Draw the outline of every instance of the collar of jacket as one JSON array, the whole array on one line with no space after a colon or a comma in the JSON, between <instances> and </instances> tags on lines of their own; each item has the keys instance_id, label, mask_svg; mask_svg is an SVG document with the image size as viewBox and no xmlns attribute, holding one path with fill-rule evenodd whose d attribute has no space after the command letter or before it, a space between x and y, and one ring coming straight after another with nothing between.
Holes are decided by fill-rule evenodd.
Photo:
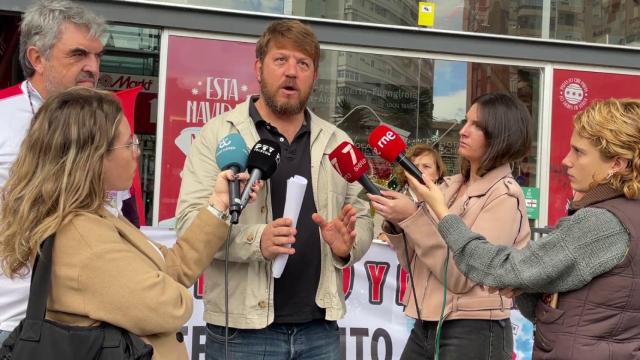
<instances>
[{"instance_id":1,"label":"collar of jacket","mask_svg":"<svg viewBox=\"0 0 640 360\"><path fill-rule=\"evenodd\" d=\"M247 142L247 146L251 148L260 139L252 119L249 115L249 102L252 101L250 97L244 102L237 105L233 111L243 115L241 116L233 116L227 117L227 121L231 122L233 126L237 128L239 133L244 137ZM311 143L313 146L316 141L321 141L321 147L323 148L329 140L332 133L335 127L320 118L307 108L307 110L311 116L310 126L311 132Z\"/></svg>"},{"instance_id":2,"label":"collar of jacket","mask_svg":"<svg viewBox=\"0 0 640 360\"><path fill-rule=\"evenodd\" d=\"M577 201L571 203L570 209L574 210L578 210L596 203L622 196L625 195L621 192L614 189L606 184L599 184L584 195L584 197Z\"/></svg>"},{"instance_id":3,"label":"collar of jacket","mask_svg":"<svg viewBox=\"0 0 640 360\"><path fill-rule=\"evenodd\" d=\"M319 180L320 165L323 157L328 155L333 149L326 149L337 128L314 114L311 110L307 109L311 116L310 125L311 169L314 201L318 205L317 191L316 191ZM245 102L238 104L233 111L236 116L227 116L226 120L230 122L238 131L240 135L244 138L248 148L252 148L255 143L260 139L259 135L249 114L249 102L252 98L248 98Z\"/></svg>"},{"instance_id":4,"label":"collar of jacket","mask_svg":"<svg viewBox=\"0 0 640 360\"><path fill-rule=\"evenodd\" d=\"M98 211L99 216L113 225L120 236L148 258L161 270L165 270L166 264L158 252L161 249L154 249L153 245L147 237L137 228L121 216L116 217L105 208L101 207Z\"/></svg>"},{"instance_id":5,"label":"collar of jacket","mask_svg":"<svg viewBox=\"0 0 640 360\"><path fill-rule=\"evenodd\" d=\"M511 177L511 169L510 164L506 163L488 172L469 187L466 192L468 197L476 197L485 195L497 182L506 177ZM447 185L457 190L464 183L464 179L461 174L458 174L453 176L444 178Z\"/></svg>"}]
</instances>

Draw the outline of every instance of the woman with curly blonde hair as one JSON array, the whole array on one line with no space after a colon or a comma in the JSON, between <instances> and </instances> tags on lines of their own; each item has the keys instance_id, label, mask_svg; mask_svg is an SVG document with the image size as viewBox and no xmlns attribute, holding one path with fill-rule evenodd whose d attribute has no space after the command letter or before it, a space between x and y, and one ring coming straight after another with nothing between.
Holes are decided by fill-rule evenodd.
<instances>
[{"instance_id":1,"label":"woman with curly blonde hair","mask_svg":"<svg viewBox=\"0 0 640 360\"><path fill-rule=\"evenodd\" d=\"M117 99L111 93L76 87L53 96L47 100L35 115L3 191L0 210L0 259L3 272L11 278L28 272L41 245L50 235L55 234L52 259L51 288L47 305L46 318L67 325L92 326L107 322L142 337L154 347L154 359L187 359L187 351L177 334L192 314L192 297L188 289L224 243L228 227L221 215L228 207L228 181L234 178L230 171L220 173L209 199L209 207L204 205L191 225L171 249L155 244L122 216L106 196L110 191L129 189L134 176L140 153L138 140L132 133ZM248 174L237 176L246 181Z\"/></svg>"},{"instance_id":2,"label":"woman with curly blonde hair","mask_svg":"<svg viewBox=\"0 0 640 360\"><path fill-rule=\"evenodd\" d=\"M409 178L410 184L419 196L427 202L439 220L438 230L450 247L460 270L473 281L499 289L502 294L517 295L516 302L523 314L536 323L533 359L640 359L640 243L640 129L640 101L629 99L595 101L575 117L569 152L563 160L573 190L584 195L571 204L571 215L561 220L550 234L521 249L491 245L483 236L471 232L457 215L449 214L437 186L427 181L426 187Z\"/></svg>"}]
</instances>

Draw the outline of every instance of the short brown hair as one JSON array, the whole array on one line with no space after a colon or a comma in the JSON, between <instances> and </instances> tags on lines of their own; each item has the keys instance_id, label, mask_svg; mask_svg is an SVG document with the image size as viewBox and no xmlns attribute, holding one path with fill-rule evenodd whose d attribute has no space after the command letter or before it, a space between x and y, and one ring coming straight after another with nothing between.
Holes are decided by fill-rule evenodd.
<instances>
[{"instance_id":1,"label":"short brown hair","mask_svg":"<svg viewBox=\"0 0 640 360\"><path fill-rule=\"evenodd\" d=\"M476 104L478 109L478 119L477 124L486 138L487 148L477 171L477 176L483 176L491 170L508 163L519 161L527 155L531 145L531 133L530 129L531 117L529 112L524 104L514 96L504 93L490 93L480 96L473 100L471 105ZM470 165L468 160L460 158L461 172L467 181L470 177Z\"/></svg>"},{"instance_id":2,"label":"short brown hair","mask_svg":"<svg viewBox=\"0 0 640 360\"><path fill-rule=\"evenodd\" d=\"M271 44L274 43L282 45L284 43L293 46L293 48L301 52L313 60L315 72L317 71L320 54L320 48L319 43L314 33L310 27L297 20L279 20L271 23L263 33L258 41L256 45L256 58L261 62L263 62Z\"/></svg>"},{"instance_id":3,"label":"short brown hair","mask_svg":"<svg viewBox=\"0 0 640 360\"><path fill-rule=\"evenodd\" d=\"M417 158L423 155L431 155L435 162L437 169L438 177L435 183L440 183L446 174L446 167L439 153L430 145L422 143L418 143L409 148L406 153L407 158L413 162ZM396 164L393 171L393 174L396 179L398 185L398 189L402 188L407 182L404 168Z\"/></svg>"}]
</instances>

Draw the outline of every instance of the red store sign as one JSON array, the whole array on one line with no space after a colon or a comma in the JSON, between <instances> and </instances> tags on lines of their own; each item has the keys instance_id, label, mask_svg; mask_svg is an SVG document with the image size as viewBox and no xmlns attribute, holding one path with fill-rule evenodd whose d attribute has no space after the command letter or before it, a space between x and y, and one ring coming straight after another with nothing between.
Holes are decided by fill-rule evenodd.
<instances>
[{"instance_id":1,"label":"red store sign","mask_svg":"<svg viewBox=\"0 0 640 360\"><path fill-rule=\"evenodd\" d=\"M551 143L549 185L549 225L554 227L558 219L566 215L568 203L572 197L572 192L569 181L561 164L562 160L569 150L571 134L573 129L573 119L576 113L582 110L594 100L598 99L621 98L640 98L640 76L634 75L568 70L554 70L552 108Z\"/></svg>"},{"instance_id":2,"label":"red store sign","mask_svg":"<svg viewBox=\"0 0 640 360\"><path fill-rule=\"evenodd\" d=\"M254 68L255 56L255 43L250 43L169 35L167 49L168 53L166 75L164 114L162 121L162 137L158 142L162 146L159 171L160 181L158 203L158 216L153 223L173 227L177 202L181 181L181 172L191 145L203 125L217 116L232 109L252 94L259 94L259 86L255 78Z\"/></svg>"}]
</instances>

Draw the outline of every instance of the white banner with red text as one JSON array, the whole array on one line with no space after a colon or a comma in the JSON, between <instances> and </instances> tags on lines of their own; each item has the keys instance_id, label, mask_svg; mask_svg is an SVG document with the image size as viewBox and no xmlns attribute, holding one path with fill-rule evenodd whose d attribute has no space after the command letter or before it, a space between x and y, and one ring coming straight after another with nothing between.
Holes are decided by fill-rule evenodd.
<instances>
[{"instance_id":1,"label":"white banner with red text","mask_svg":"<svg viewBox=\"0 0 640 360\"><path fill-rule=\"evenodd\" d=\"M344 271L344 283L343 287L347 301L347 316L339 322L341 337L341 350L344 359L351 360L378 359L384 360L399 359L413 324L413 320L403 314L403 306L400 301L407 288L407 273L400 268L394 252L385 244L374 242L361 261ZM203 288L199 281L192 289L194 296L194 309L192 317L183 329L186 345L192 360L204 359L206 326L203 320L203 303L201 299ZM521 316L517 311L513 311L512 322L514 333L514 359L522 360L531 358L532 342L532 324ZM176 237L175 232L170 229L154 227L142 227L143 232L155 242L172 247Z\"/></svg>"}]
</instances>

